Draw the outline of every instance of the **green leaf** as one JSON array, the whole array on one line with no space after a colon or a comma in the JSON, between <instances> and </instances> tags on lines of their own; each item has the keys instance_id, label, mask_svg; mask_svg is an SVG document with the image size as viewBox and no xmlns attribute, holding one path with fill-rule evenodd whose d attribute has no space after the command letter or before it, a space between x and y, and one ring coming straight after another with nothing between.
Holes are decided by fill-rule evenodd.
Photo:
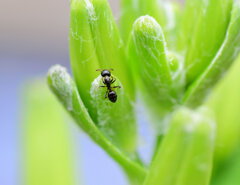
<instances>
[{"instance_id":1,"label":"green leaf","mask_svg":"<svg viewBox=\"0 0 240 185\"><path fill-rule=\"evenodd\" d=\"M203 72L209 65L214 58L217 52L220 48L226 36L226 34L229 23L231 17L232 3L233 0L221 0L221 2L218 0L207 0L202 2L202 8L200 12L199 18L196 20L197 24L195 29L187 52L186 59L187 80L187 84L191 84L197 77L203 73Z\"/></svg>"},{"instance_id":2,"label":"green leaf","mask_svg":"<svg viewBox=\"0 0 240 185\"><path fill-rule=\"evenodd\" d=\"M197 112L195 112L185 108L182 108L175 113L174 114L171 123L170 128L163 140L154 159L153 160L151 165L150 170L146 178L144 185L155 185L159 184L164 185L208 185L210 180L212 165L214 147L215 131L215 125L211 117L209 117L206 112L209 110L202 109Z\"/></svg>"},{"instance_id":3,"label":"green leaf","mask_svg":"<svg viewBox=\"0 0 240 185\"><path fill-rule=\"evenodd\" d=\"M87 110L82 101L75 84L68 73L67 73L66 69L58 65L52 67L49 71L48 76L48 82L49 86L53 92L66 109L71 115L78 125L91 139L105 150L113 159L119 163L126 172L131 180L141 182L144 178L146 173L145 169L126 155L108 140L101 131L100 131L92 120Z\"/></svg>"},{"instance_id":4,"label":"green leaf","mask_svg":"<svg viewBox=\"0 0 240 185\"><path fill-rule=\"evenodd\" d=\"M208 94L208 93L211 89L216 83L223 75L235 60L240 50L240 2L236 0L234 4L233 9L231 16L231 20L227 31L225 39L221 47L212 61L206 69L201 75L188 89L183 100L186 105L193 107L199 106L203 101Z\"/></svg>"},{"instance_id":5,"label":"green leaf","mask_svg":"<svg viewBox=\"0 0 240 185\"><path fill-rule=\"evenodd\" d=\"M54 97L51 93L46 84L41 81L34 81L25 86L24 94L24 108L23 112L24 116L23 134L24 138L24 184L29 185L67 185L75 185L75 179L73 153L69 136L70 132L65 122L63 111Z\"/></svg>"}]
</instances>

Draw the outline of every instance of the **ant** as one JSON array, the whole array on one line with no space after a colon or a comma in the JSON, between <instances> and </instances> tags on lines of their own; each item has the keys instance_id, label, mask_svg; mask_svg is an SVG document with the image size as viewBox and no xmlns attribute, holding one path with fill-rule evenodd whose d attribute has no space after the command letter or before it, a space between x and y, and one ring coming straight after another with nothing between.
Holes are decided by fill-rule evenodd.
<instances>
[{"instance_id":1,"label":"ant","mask_svg":"<svg viewBox=\"0 0 240 185\"><path fill-rule=\"evenodd\" d=\"M109 72L114 70L112 69L98 69L95 71L101 71L102 80L103 84L106 84L103 86L99 86L102 87L107 87L107 89L106 93L104 97L107 98L107 96L109 100L114 103L117 101L117 93L112 89L115 88L121 88L121 86L115 86L111 87L111 86L116 80L115 78L111 76L111 72Z\"/></svg>"}]
</instances>

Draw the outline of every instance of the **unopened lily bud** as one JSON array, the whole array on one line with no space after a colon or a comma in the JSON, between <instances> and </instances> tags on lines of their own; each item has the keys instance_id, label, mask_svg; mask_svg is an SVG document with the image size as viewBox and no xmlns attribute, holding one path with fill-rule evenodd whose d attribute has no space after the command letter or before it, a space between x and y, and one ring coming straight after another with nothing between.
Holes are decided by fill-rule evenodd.
<instances>
[{"instance_id":1,"label":"unopened lily bud","mask_svg":"<svg viewBox=\"0 0 240 185\"><path fill-rule=\"evenodd\" d=\"M191 107L196 107L200 105L205 99L212 88L223 76L237 57L239 53L240 49L240 31L239 33L240 27L240 2L237 0L235 0L233 6L233 10L232 10L230 22L227 30L225 39L216 55L209 65L205 70L188 88L184 98L184 103Z\"/></svg>"},{"instance_id":2,"label":"unopened lily bud","mask_svg":"<svg viewBox=\"0 0 240 185\"><path fill-rule=\"evenodd\" d=\"M118 96L117 102L113 105L105 101L104 94L105 88L101 89L99 87L101 79L100 77L95 80L92 85L91 92L93 106L99 108L100 114L103 115L99 117L99 123L93 122L85 106L82 101L75 84L71 77L65 68L59 65L52 66L48 73L47 81L50 88L73 118L82 129L91 139L105 150L111 157L117 161L128 174L129 178L141 181L142 182L146 173L145 169L133 160L129 158L128 154L132 155L135 150L135 138L136 134L133 110L123 90L117 92ZM117 80L115 85L120 85L119 81Z\"/></svg>"},{"instance_id":3,"label":"unopened lily bud","mask_svg":"<svg viewBox=\"0 0 240 185\"><path fill-rule=\"evenodd\" d=\"M170 128L163 140L153 161L148 175L144 184L145 185L161 184L162 185L208 185L210 180L212 167L214 146L215 140L215 123L212 118L208 114L205 109L199 110L197 112L184 108L180 108L173 116L171 123Z\"/></svg>"},{"instance_id":4,"label":"unopened lily bud","mask_svg":"<svg viewBox=\"0 0 240 185\"><path fill-rule=\"evenodd\" d=\"M166 109L172 106L175 102L175 95L172 89L172 81L170 68L169 63L167 57L166 44L164 36L161 27L153 17L147 16L143 16L135 21L132 32L131 37L129 49L129 53L130 57L132 70L135 74L136 79L144 91L151 97L161 105L165 107Z\"/></svg>"},{"instance_id":5,"label":"unopened lily bud","mask_svg":"<svg viewBox=\"0 0 240 185\"><path fill-rule=\"evenodd\" d=\"M124 88L118 79L112 75L110 78L116 82L110 85L110 89L103 83L104 79L100 74L92 83L92 86L90 91L91 97L91 102L97 111L97 126L113 143L124 151L129 153L133 153L136 148L136 123L133 106L129 98L125 92Z\"/></svg>"},{"instance_id":6,"label":"unopened lily bud","mask_svg":"<svg viewBox=\"0 0 240 185\"><path fill-rule=\"evenodd\" d=\"M196 25L195 29L190 33L188 33L192 35L189 46L186 56L187 83L190 84L196 80L204 71L210 64L213 59L220 48L226 37L226 33L230 22L233 0L222 0L221 3L217 0L207 0L205 1L201 1L199 14L198 19L194 20Z\"/></svg>"}]
</instances>

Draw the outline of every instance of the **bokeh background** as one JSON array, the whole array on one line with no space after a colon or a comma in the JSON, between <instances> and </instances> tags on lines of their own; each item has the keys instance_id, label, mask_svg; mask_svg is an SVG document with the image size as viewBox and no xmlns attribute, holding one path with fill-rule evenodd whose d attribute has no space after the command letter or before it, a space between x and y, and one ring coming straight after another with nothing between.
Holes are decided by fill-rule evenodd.
<instances>
[{"instance_id":1,"label":"bokeh background","mask_svg":"<svg viewBox=\"0 0 240 185\"><path fill-rule=\"evenodd\" d=\"M23 172L22 149L23 144L22 135L22 125L23 101L22 101L24 85L27 81L37 77L46 75L49 67L57 63L67 67L70 71L70 64L68 50L69 4L69 0L10 0L8 1L0 1L0 97L0 185L13 185L24 184ZM120 168L97 146L90 141L87 136L81 133L76 126L69 124L70 129L73 134L71 138L74 149L73 156L75 161L76 173L79 173L79 179L83 174L85 185L123 185L127 183L121 172ZM120 0L109 0L116 20L122 15L119 10ZM145 119L141 119L142 123L140 129L144 137L146 128L144 128ZM151 143L151 138L143 137L144 143Z\"/></svg>"}]
</instances>

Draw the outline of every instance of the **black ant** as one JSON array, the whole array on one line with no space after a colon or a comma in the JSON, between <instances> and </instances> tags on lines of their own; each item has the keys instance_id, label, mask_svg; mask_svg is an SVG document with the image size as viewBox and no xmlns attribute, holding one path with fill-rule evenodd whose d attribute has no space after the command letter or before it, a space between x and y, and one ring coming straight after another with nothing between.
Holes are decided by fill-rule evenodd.
<instances>
[{"instance_id":1,"label":"black ant","mask_svg":"<svg viewBox=\"0 0 240 185\"><path fill-rule=\"evenodd\" d=\"M95 71L101 71L102 80L103 84L106 84L103 86L99 86L102 87L107 87L107 91L104 97L107 98L107 96L109 100L114 103L117 101L117 93L112 89L115 88L121 88L121 86L115 86L111 87L111 86L116 80L115 78L111 76L111 72L109 72L114 70L112 69L98 69Z\"/></svg>"}]
</instances>

